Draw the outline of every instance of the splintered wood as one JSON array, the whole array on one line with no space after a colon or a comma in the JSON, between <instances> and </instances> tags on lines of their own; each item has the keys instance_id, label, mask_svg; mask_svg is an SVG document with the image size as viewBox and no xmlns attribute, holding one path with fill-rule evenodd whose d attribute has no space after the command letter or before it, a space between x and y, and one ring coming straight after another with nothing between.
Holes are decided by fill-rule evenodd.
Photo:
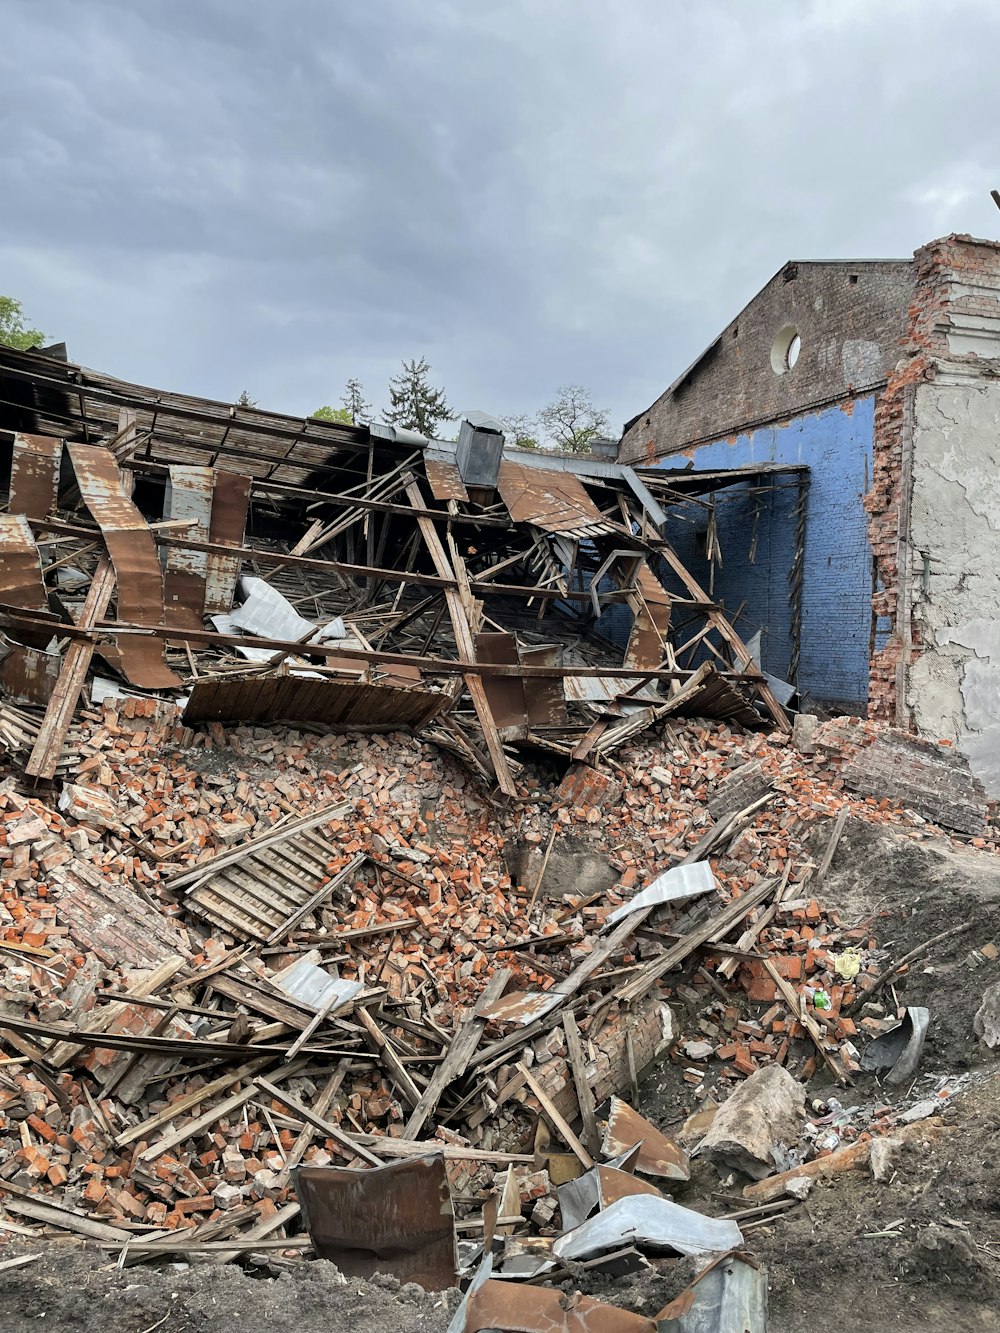
<instances>
[{"instance_id":1,"label":"splintered wood","mask_svg":"<svg viewBox=\"0 0 1000 1333\"><path fill-rule=\"evenodd\" d=\"M299 1224L292 1189L295 1165L368 1164L443 1150L462 1219L480 1215L497 1171L513 1167L505 1198L529 1211L546 1192L536 1162L592 1161L602 1103L632 1087L664 1047L664 1009L678 993L703 1005L696 1056L670 1048L693 1082L711 1060L723 1087L774 1061L805 1078L819 1062L847 1078L858 1066L850 1007L883 969L866 927L846 928L818 897L849 815L924 837L928 828L881 800L851 796L839 773L850 752L818 735L817 757L805 759L775 736L741 733L721 723L670 725L661 738L623 745L616 777L575 763L547 806L525 801L514 813L497 811L460 763L413 735L329 735L278 727L189 730L171 705L130 698L85 711L76 721L77 769L62 812L9 777L0 782L0 1002L0 1187L18 1218L109 1241L138 1228L193 1245L275 1239ZM666 869L710 857L717 889L687 903L642 907L609 924L608 917ZM584 864L562 862L570 844L605 869L607 890L589 891ZM862 958L858 977L841 976L835 961L848 945ZM523 766L517 780L524 796L542 773ZM549 1144L532 1152L539 1117ZM511 848L530 852L515 869Z\"/></svg>"}]
</instances>

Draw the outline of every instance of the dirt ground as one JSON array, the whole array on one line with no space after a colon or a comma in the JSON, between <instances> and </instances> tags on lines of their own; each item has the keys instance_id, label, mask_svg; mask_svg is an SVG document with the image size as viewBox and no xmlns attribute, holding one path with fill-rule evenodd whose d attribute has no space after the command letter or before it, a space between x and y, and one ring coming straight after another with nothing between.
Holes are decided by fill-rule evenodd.
<instances>
[{"instance_id":1,"label":"dirt ground","mask_svg":"<svg viewBox=\"0 0 1000 1333\"><path fill-rule=\"evenodd\" d=\"M973 951L1000 938L1000 870L994 857L945 842L915 841L894 831L850 821L821 893L839 911L846 925L867 923L887 958L897 959L917 944L961 922L969 929L945 941L894 983L899 1004L927 1004L932 1018L921 1066L912 1085L892 1092L864 1073L840 1097L846 1106L912 1101L948 1090L954 1095L943 1099L945 1128L933 1141L915 1140L899 1151L890 1180L878 1184L863 1170L815 1186L807 1198L776 1220L745 1228L746 1247L768 1268L771 1333L814 1333L823 1327L853 1333L905 1328L910 1333L1000 1329L1000 1062L975 1040L971 1023L984 991L1000 974L1000 961L977 958ZM52 1244L36 1264L0 1273L0 1333L41 1326L55 1333L286 1333L433 1333L446 1327L458 1293L433 1296L389 1278L373 1283L345 1282L331 1263L276 1260L285 1269L244 1270L232 1264L122 1268L92 1244ZM696 1266L690 1261L657 1260L655 1272L625 1280L582 1276L565 1285L652 1316L686 1284ZM642 1088L641 1110L668 1130L696 1107L696 1094L668 1055ZM716 1170L695 1158L692 1180L671 1190L677 1201L717 1215L741 1208L740 1180L722 1183ZM678 1039L697 1036L698 1009L679 993L674 1015ZM810 1097L827 1093L819 1076L810 1087ZM817 846L822 847L829 829L817 827ZM887 987L881 1001L891 1009L894 995ZM5 1246L4 1256L27 1251Z\"/></svg>"}]
</instances>

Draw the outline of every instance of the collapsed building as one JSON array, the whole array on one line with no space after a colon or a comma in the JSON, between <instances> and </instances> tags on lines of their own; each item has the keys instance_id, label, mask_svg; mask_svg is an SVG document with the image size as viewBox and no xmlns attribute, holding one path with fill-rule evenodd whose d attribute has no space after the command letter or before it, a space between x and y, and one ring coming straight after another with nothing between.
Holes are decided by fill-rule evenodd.
<instances>
[{"instance_id":1,"label":"collapsed building","mask_svg":"<svg viewBox=\"0 0 1000 1333\"><path fill-rule=\"evenodd\" d=\"M690 495L684 536L667 527L675 548L696 577L725 605L748 641L759 631L761 665L816 700L958 745L993 795L1000 794L1000 590L995 559L1000 518L996 481L1000 302L1000 244L955 234L919 248L912 260L789 262L649 408L626 425L619 458L661 478L651 489Z\"/></svg>"},{"instance_id":2,"label":"collapsed building","mask_svg":"<svg viewBox=\"0 0 1000 1333\"><path fill-rule=\"evenodd\" d=\"M984 786L953 748L855 717L792 729L791 713L806 700L886 715L887 662L899 660L909 699L919 663L959 641L923 627L919 653L894 649L903 615L887 538L874 574L864 519L915 526L875 441L893 389L945 392L942 366L920 355L893 369L913 265L867 265L881 296L876 333L842 362L850 381L786 425L757 423L753 385L744 384L739 436L719 442L722 416L671 418L689 390L678 386L626 433L620 460L508 450L496 422L471 413L452 443L397 429L297 418L131 385L68 362L64 348L0 354L0 984L0 1226L18 1238L84 1237L128 1263L170 1256L279 1270L314 1252L361 1279L385 1268L439 1290L474 1271L455 1329L489 1328L514 1303L523 1327L576 1327L552 1285L497 1289L495 1281L559 1282L582 1271L644 1272L647 1254L716 1256L668 1316L723 1299L743 1301L753 1333L766 1327L766 1280L743 1255L741 1227L786 1216L783 1185L868 1162L868 1136L897 1144L940 1128L919 1093L852 1109L829 1144L831 1109L804 1123L804 1085L817 1074L838 1092L864 1077L864 1039L900 1040L897 1017L875 1003L895 974L869 920L851 921L822 901L821 888L849 826L917 842L943 832L995 854L998 835ZM752 1162L746 1210L721 1216L717 1196L680 1206L723 1096L763 1078L788 1104L776 1138L734 1146L720 1127L720 1169ZM737 333L701 359L749 382L753 361L725 363L729 347L780 317L783 331L769 373L792 394L792 369L809 365L806 313L781 304L798 282L838 281L805 272L772 283ZM635 1110L645 1071L665 1061L700 1109L669 1135ZM590 1301L593 1326L653 1331L656 1322ZM958 651L945 659L968 711L978 677ZM913 431L933 400L917 396L893 428ZM850 535L838 565L832 504ZM671 467L682 432L696 467ZM851 282L836 321L852 328Z\"/></svg>"}]
</instances>

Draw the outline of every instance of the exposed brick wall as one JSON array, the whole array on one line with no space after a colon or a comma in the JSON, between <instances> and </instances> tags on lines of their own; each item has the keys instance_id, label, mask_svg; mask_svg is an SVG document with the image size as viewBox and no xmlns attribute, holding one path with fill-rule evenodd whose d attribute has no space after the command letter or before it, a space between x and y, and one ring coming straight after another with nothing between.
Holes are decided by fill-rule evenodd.
<instances>
[{"instance_id":1,"label":"exposed brick wall","mask_svg":"<svg viewBox=\"0 0 1000 1333\"><path fill-rule=\"evenodd\" d=\"M648 462L695 443L722 437L769 422L779 422L826 403L862 394L882 384L898 361L913 289L913 266L906 260L787 264L728 326L702 358L626 430L619 455L624 462ZM801 352L794 369L778 375L771 367L771 348L780 329L793 325L801 337Z\"/></svg>"},{"instance_id":2,"label":"exposed brick wall","mask_svg":"<svg viewBox=\"0 0 1000 1333\"><path fill-rule=\"evenodd\" d=\"M908 398L918 384L935 379L940 360L974 365L980 359L968 346L976 340L962 335L961 326L980 317L995 318L997 307L995 290L1000 272L1000 245L954 234L931 242L914 253L914 292L907 310L907 327L902 357L880 395L875 414L873 480L865 505L869 518L869 537L877 575L872 607L887 631L884 645L871 656L868 715L872 718L909 724L904 701L898 699L899 667L905 652L905 667L910 667L922 651L919 621L911 621L904 627L900 603L900 527L912 499L903 475L904 450L908 447L906 409Z\"/></svg>"}]
</instances>

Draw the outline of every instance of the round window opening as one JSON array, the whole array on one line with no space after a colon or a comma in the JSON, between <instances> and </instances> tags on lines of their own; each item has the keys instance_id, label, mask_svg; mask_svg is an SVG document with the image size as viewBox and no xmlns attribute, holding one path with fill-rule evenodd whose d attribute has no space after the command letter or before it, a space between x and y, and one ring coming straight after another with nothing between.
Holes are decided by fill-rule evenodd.
<instances>
[{"instance_id":1,"label":"round window opening","mask_svg":"<svg viewBox=\"0 0 1000 1333\"><path fill-rule=\"evenodd\" d=\"M770 358L773 373L780 375L794 368L799 358L801 347L801 339L794 326L788 325L780 330L775 339L771 349Z\"/></svg>"}]
</instances>

